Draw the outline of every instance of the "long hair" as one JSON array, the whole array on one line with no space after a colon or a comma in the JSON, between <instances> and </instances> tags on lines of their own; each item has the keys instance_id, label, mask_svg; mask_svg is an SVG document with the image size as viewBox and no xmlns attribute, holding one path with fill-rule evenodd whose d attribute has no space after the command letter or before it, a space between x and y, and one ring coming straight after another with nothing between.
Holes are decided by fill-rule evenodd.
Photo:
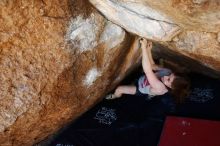
<instances>
[{"instance_id":1,"label":"long hair","mask_svg":"<svg viewBox=\"0 0 220 146\"><path fill-rule=\"evenodd\" d=\"M174 73L175 77L173 81L171 86L171 90L170 91L173 96L175 101L177 102L175 103L180 103L184 102L185 98L190 94L190 80L186 75L179 73Z\"/></svg>"}]
</instances>

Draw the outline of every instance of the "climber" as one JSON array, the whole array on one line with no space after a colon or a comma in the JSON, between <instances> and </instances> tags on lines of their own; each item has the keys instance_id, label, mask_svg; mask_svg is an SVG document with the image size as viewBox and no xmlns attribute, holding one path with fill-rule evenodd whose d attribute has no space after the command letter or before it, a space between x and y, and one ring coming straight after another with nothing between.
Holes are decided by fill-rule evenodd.
<instances>
[{"instance_id":1,"label":"climber","mask_svg":"<svg viewBox=\"0 0 220 146\"><path fill-rule=\"evenodd\" d=\"M139 38L140 47L142 51L142 67L143 69L145 74L138 79L136 83L136 85L121 85L117 87L113 93L106 96L106 99L112 99L119 98L124 94L137 95L137 96L145 94L149 100L155 96L160 95L162 95L168 92L172 94L174 98L177 102L181 102L189 93L190 85L189 79L181 74L175 73L173 72L169 69L161 67L155 64L154 60L153 60L151 52L152 46L152 42L148 41L145 39L141 38L140 40Z\"/></svg>"}]
</instances>

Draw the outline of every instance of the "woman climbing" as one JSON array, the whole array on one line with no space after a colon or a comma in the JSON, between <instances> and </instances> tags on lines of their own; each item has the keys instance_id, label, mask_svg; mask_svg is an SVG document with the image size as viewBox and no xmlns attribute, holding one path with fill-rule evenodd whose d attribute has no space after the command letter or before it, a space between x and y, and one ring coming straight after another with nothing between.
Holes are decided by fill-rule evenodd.
<instances>
[{"instance_id":1,"label":"woman climbing","mask_svg":"<svg viewBox=\"0 0 220 146\"><path fill-rule=\"evenodd\" d=\"M116 88L113 94L106 95L106 99L112 99L119 98L124 94L138 95L143 94L148 95L148 99L150 99L155 96L160 95L162 95L170 91L173 96L177 102L181 102L188 95L190 86L189 80L185 77L177 73L175 73L170 70L169 69L160 67L154 63L151 52L152 46L152 42L148 41L147 40L143 38L139 40L140 44L140 47L142 51L142 66L145 74L138 79L136 85L121 85Z\"/></svg>"}]
</instances>

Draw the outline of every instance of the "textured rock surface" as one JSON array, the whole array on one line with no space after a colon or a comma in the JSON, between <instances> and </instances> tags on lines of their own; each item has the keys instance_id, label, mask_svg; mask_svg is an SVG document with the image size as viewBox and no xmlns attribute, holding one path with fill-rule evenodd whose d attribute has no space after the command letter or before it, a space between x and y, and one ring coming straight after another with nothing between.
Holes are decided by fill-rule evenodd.
<instances>
[{"instance_id":1,"label":"textured rock surface","mask_svg":"<svg viewBox=\"0 0 220 146\"><path fill-rule=\"evenodd\" d=\"M137 34L156 41L161 41L160 43L173 50L180 53L199 61L200 63L218 71L220 71L220 59L219 55L220 47L219 35L220 31L220 1L216 0L157 0L155 1L149 0L91 0L90 1L93 5L110 20L118 24L130 32Z\"/></svg>"},{"instance_id":2,"label":"textured rock surface","mask_svg":"<svg viewBox=\"0 0 220 146\"><path fill-rule=\"evenodd\" d=\"M135 17L149 18L156 21L159 20L176 24L182 28L191 30L211 32L220 32L220 11L219 13L220 5L220 0L154 0L156 1L148 0L89 0L95 6L105 15L109 18L111 18L112 14L118 14L117 12L123 10L122 15L121 14L114 16L113 21L117 19L118 20L123 19L124 14L127 21L126 23L134 24L134 22L129 22L129 17L131 20ZM105 6L106 10L102 7ZM107 12L113 12L110 14ZM141 18L138 19L141 20ZM119 17L117 18L114 17ZM144 24L147 25L149 24Z\"/></svg>"},{"instance_id":3,"label":"textured rock surface","mask_svg":"<svg viewBox=\"0 0 220 146\"><path fill-rule=\"evenodd\" d=\"M154 8L166 15L173 20L177 24L183 28L189 30L201 31L210 32L219 32L220 30L220 10L219 12L220 6L220 1L218 0L159 0L155 1L149 0L140 0L148 3Z\"/></svg>"},{"instance_id":4,"label":"textured rock surface","mask_svg":"<svg viewBox=\"0 0 220 146\"><path fill-rule=\"evenodd\" d=\"M99 10L109 19L115 23L123 27L130 32L138 35L144 37L159 41L166 41L171 40L173 36L174 36L179 32L180 28L169 19L164 15L158 11L152 8L140 1L132 1L128 0L123 1L111 0L90 0L91 3Z\"/></svg>"},{"instance_id":5,"label":"textured rock surface","mask_svg":"<svg viewBox=\"0 0 220 146\"><path fill-rule=\"evenodd\" d=\"M78 116L87 110L99 100L108 91L125 76L126 72L140 60L140 52L130 47L134 39L118 26L106 20L84 0L73 1L65 0L43 0L36 1L32 0L20 1L12 0L10 1L0 1L0 95L0 145L6 146L17 145L31 145L41 140Z\"/></svg>"},{"instance_id":6,"label":"textured rock surface","mask_svg":"<svg viewBox=\"0 0 220 146\"><path fill-rule=\"evenodd\" d=\"M217 39L217 34L213 33L190 31L186 31L182 33L174 38L173 41L166 43L167 46L175 51L185 55L194 59L200 62L204 65L215 70L220 71L220 44Z\"/></svg>"}]
</instances>

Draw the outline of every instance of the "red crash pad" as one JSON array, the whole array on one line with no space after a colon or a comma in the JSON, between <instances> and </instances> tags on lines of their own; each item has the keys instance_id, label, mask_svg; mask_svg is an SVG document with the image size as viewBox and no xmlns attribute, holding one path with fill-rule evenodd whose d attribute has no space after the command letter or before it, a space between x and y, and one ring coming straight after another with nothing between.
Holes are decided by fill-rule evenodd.
<instances>
[{"instance_id":1,"label":"red crash pad","mask_svg":"<svg viewBox=\"0 0 220 146\"><path fill-rule=\"evenodd\" d=\"M220 146L220 121L214 121L198 119L188 118L177 117L173 117L169 116L171 117L167 117L164 125L159 144L158 146Z\"/></svg>"}]
</instances>

